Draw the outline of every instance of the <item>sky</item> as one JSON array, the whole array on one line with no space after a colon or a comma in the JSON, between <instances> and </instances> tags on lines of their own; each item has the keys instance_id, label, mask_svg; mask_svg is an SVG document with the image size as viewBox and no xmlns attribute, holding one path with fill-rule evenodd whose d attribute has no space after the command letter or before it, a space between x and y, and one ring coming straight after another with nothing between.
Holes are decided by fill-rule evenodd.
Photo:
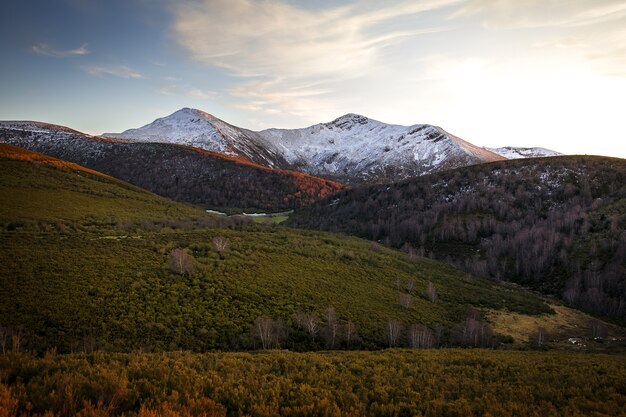
<instances>
[{"instance_id":1,"label":"sky","mask_svg":"<svg viewBox=\"0 0 626 417\"><path fill-rule=\"evenodd\" d=\"M184 107L198 108L235 125L255 130L272 127L295 128L332 120L346 113L357 113L383 122L407 125L425 123L437 125L458 136L480 146L540 146L570 154L597 154L626 158L626 1L622 0L342 0L26 0L0 2L0 120L38 120L67 126L89 133L118 132L148 123Z\"/></svg>"}]
</instances>

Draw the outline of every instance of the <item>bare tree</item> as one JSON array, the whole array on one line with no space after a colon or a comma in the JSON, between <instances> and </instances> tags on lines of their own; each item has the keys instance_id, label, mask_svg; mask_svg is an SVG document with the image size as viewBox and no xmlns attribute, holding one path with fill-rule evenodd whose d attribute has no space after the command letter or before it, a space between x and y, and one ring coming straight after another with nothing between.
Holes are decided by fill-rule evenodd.
<instances>
[{"instance_id":1,"label":"bare tree","mask_svg":"<svg viewBox=\"0 0 626 417\"><path fill-rule=\"evenodd\" d=\"M0 350L2 354L5 354L7 350L8 335L9 333L8 328L4 327L5 326L0 326Z\"/></svg>"},{"instance_id":2,"label":"bare tree","mask_svg":"<svg viewBox=\"0 0 626 417\"><path fill-rule=\"evenodd\" d=\"M326 344L328 348L333 349L337 342L339 330L339 325L337 321L336 312L333 306L329 306L325 312L325 317L326 323L324 335L326 340Z\"/></svg>"},{"instance_id":3,"label":"bare tree","mask_svg":"<svg viewBox=\"0 0 626 417\"><path fill-rule=\"evenodd\" d=\"M214 250L218 253L221 259L223 259L223 254L229 246L229 242L225 237L221 236L217 236L212 239L212 246Z\"/></svg>"},{"instance_id":4,"label":"bare tree","mask_svg":"<svg viewBox=\"0 0 626 417\"><path fill-rule=\"evenodd\" d=\"M532 345L538 348L543 348L545 344L547 341L548 335L546 329L542 327L539 327L531 337L531 341Z\"/></svg>"},{"instance_id":5,"label":"bare tree","mask_svg":"<svg viewBox=\"0 0 626 417\"><path fill-rule=\"evenodd\" d=\"M390 347L396 346L399 342L400 336L402 329L402 325L399 321L395 320L389 320L387 324L387 337Z\"/></svg>"},{"instance_id":6,"label":"bare tree","mask_svg":"<svg viewBox=\"0 0 626 417\"><path fill-rule=\"evenodd\" d=\"M435 338L431 330L426 326L422 324L412 324L409 330L409 342L411 347L416 348L430 348L434 347L435 343Z\"/></svg>"},{"instance_id":7,"label":"bare tree","mask_svg":"<svg viewBox=\"0 0 626 417\"><path fill-rule=\"evenodd\" d=\"M314 338L315 338L319 331L319 319L316 315L312 313L299 312L294 315L294 321L297 327L307 331L308 334Z\"/></svg>"},{"instance_id":8,"label":"bare tree","mask_svg":"<svg viewBox=\"0 0 626 417\"><path fill-rule=\"evenodd\" d=\"M274 321L271 317L267 316L261 316L254 320L254 334L260 341L263 349L269 349L272 344L272 335L274 331Z\"/></svg>"},{"instance_id":9,"label":"bare tree","mask_svg":"<svg viewBox=\"0 0 626 417\"><path fill-rule=\"evenodd\" d=\"M408 309L411 308L413 301L413 297L409 294L404 293L400 293L399 296L399 302L401 306Z\"/></svg>"},{"instance_id":10,"label":"bare tree","mask_svg":"<svg viewBox=\"0 0 626 417\"><path fill-rule=\"evenodd\" d=\"M23 327L19 326L19 327L13 329L11 341L12 341L12 351L15 352L20 352L20 351L22 347L23 340L25 335L24 334Z\"/></svg>"},{"instance_id":11,"label":"bare tree","mask_svg":"<svg viewBox=\"0 0 626 417\"><path fill-rule=\"evenodd\" d=\"M186 275L190 276L193 274L195 267L192 256L182 249L178 248L172 250L168 264L170 270L175 273L182 275Z\"/></svg>"},{"instance_id":12,"label":"bare tree","mask_svg":"<svg viewBox=\"0 0 626 417\"><path fill-rule=\"evenodd\" d=\"M437 302L438 297L436 289L433 283L429 282L427 286L425 294L426 298L426 299L433 303Z\"/></svg>"},{"instance_id":13,"label":"bare tree","mask_svg":"<svg viewBox=\"0 0 626 417\"><path fill-rule=\"evenodd\" d=\"M348 320L349 321L345 324L343 333L346 344L347 347L351 347L351 344L356 340L357 336L356 327L354 323L352 321Z\"/></svg>"},{"instance_id":14,"label":"bare tree","mask_svg":"<svg viewBox=\"0 0 626 417\"><path fill-rule=\"evenodd\" d=\"M412 278L410 278L407 282L405 286L406 289L409 294L412 294L413 291L415 286L415 280Z\"/></svg>"}]
</instances>

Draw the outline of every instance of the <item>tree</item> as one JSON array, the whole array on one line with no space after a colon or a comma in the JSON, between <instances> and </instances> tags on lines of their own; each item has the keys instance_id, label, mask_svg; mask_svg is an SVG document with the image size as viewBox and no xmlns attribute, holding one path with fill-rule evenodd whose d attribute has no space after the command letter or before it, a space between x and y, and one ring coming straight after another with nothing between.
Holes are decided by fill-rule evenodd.
<instances>
[{"instance_id":1,"label":"tree","mask_svg":"<svg viewBox=\"0 0 626 417\"><path fill-rule=\"evenodd\" d=\"M186 275L190 276L193 274L195 267L192 256L182 249L178 248L171 251L168 266L171 271L180 275Z\"/></svg>"},{"instance_id":2,"label":"tree","mask_svg":"<svg viewBox=\"0 0 626 417\"><path fill-rule=\"evenodd\" d=\"M532 335L530 339L531 344L535 347L540 349L544 347L546 342L548 338L548 334L545 328L541 327L539 327Z\"/></svg>"},{"instance_id":3,"label":"tree","mask_svg":"<svg viewBox=\"0 0 626 417\"><path fill-rule=\"evenodd\" d=\"M229 246L229 242L225 237L221 236L217 236L212 239L212 246L214 250L218 253L221 259L223 259L223 254L228 247Z\"/></svg>"},{"instance_id":4,"label":"tree","mask_svg":"<svg viewBox=\"0 0 626 417\"><path fill-rule=\"evenodd\" d=\"M20 326L16 328L18 329L13 329L11 341L12 341L12 351L15 352L20 352L21 350L25 335L23 329L24 328Z\"/></svg>"},{"instance_id":5,"label":"tree","mask_svg":"<svg viewBox=\"0 0 626 417\"><path fill-rule=\"evenodd\" d=\"M399 341L402 329L402 325L399 321L395 320L389 320L387 324L387 337L389 344L389 348L397 345Z\"/></svg>"},{"instance_id":6,"label":"tree","mask_svg":"<svg viewBox=\"0 0 626 417\"><path fill-rule=\"evenodd\" d=\"M409 294L412 294L413 291L415 286L415 280L411 278L407 281L407 282L405 286L406 289Z\"/></svg>"},{"instance_id":7,"label":"tree","mask_svg":"<svg viewBox=\"0 0 626 417\"><path fill-rule=\"evenodd\" d=\"M2 354L5 354L7 350L7 346L9 330L5 327L4 326L0 326L0 350Z\"/></svg>"},{"instance_id":8,"label":"tree","mask_svg":"<svg viewBox=\"0 0 626 417\"><path fill-rule=\"evenodd\" d=\"M336 312L333 306L329 306L325 312L325 317L326 325L324 331L324 335L327 347L333 350L338 340L339 325L337 321Z\"/></svg>"},{"instance_id":9,"label":"tree","mask_svg":"<svg viewBox=\"0 0 626 417\"><path fill-rule=\"evenodd\" d=\"M267 316L261 316L254 320L254 334L260 341L263 349L269 349L272 344L272 338L274 330L274 321L271 317Z\"/></svg>"},{"instance_id":10,"label":"tree","mask_svg":"<svg viewBox=\"0 0 626 417\"><path fill-rule=\"evenodd\" d=\"M294 315L294 321L297 327L304 330L313 338L315 338L319 331L319 319L316 315L312 313L299 312Z\"/></svg>"},{"instance_id":11,"label":"tree","mask_svg":"<svg viewBox=\"0 0 626 417\"><path fill-rule=\"evenodd\" d=\"M411 295L409 294L404 293L400 293L399 296L399 302L402 307L409 309L412 305L413 299Z\"/></svg>"},{"instance_id":12,"label":"tree","mask_svg":"<svg viewBox=\"0 0 626 417\"><path fill-rule=\"evenodd\" d=\"M433 283L429 282L426 289L425 295L426 299L433 303L437 302L438 297L436 289Z\"/></svg>"},{"instance_id":13,"label":"tree","mask_svg":"<svg viewBox=\"0 0 626 417\"><path fill-rule=\"evenodd\" d=\"M357 338L357 333L355 324L352 321L348 320L349 321L345 324L343 333L345 342L347 347L351 347L351 345Z\"/></svg>"},{"instance_id":14,"label":"tree","mask_svg":"<svg viewBox=\"0 0 626 417\"><path fill-rule=\"evenodd\" d=\"M435 338L431 330L426 326L422 324L412 324L409 330L409 343L411 347L416 348L430 348L434 347L435 343Z\"/></svg>"}]
</instances>

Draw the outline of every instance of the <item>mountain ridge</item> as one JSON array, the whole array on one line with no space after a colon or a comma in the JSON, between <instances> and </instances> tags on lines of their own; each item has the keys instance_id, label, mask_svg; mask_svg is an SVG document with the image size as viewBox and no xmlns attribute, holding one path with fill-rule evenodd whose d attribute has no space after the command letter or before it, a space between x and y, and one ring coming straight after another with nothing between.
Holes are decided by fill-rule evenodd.
<instances>
[{"instance_id":1,"label":"mountain ridge","mask_svg":"<svg viewBox=\"0 0 626 417\"><path fill-rule=\"evenodd\" d=\"M103 136L118 139L141 141L175 142L231 155L236 155L267 166L295 170L351 184L394 181L456 167L505 159L501 156L476 146L455 136L436 126L421 124L406 126L388 124L353 113L348 113L329 122L315 124L301 129L267 129L256 132L231 125L208 113L196 109L184 108L136 129L129 129L121 133L104 133Z\"/></svg>"}]
</instances>

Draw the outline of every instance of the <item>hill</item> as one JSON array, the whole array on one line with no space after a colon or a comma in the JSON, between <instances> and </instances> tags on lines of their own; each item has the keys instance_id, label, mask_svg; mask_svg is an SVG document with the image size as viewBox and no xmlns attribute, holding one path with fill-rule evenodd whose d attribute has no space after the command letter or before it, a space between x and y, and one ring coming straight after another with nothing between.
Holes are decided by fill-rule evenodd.
<instances>
[{"instance_id":1,"label":"hill","mask_svg":"<svg viewBox=\"0 0 626 417\"><path fill-rule=\"evenodd\" d=\"M113 224L117 222L152 221L164 219L176 219L206 216L201 209L176 203L111 177L84 167L41 154L4 144L0 144L0 223L5 228L16 228L39 223L52 223L81 225L88 224Z\"/></svg>"},{"instance_id":2,"label":"hill","mask_svg":"<svg viewBox=\"0 0 626 417\"><path fill-rule=\"evenodd\" d=\"M384 186L361 187L339 193L291 216L289 225L354 234L449 262L467 271L496 279L517 282L560 297L568 303L594 313L622 320L626 319L626 160L601 157L556 157L543 159L513 160L463 168Z\"/></svg>"},{"instance_id":3,"label":"hill","mask_svg":"<svg viewBox=\"0 0 626 417\"><path fill-rule=\"evenodd\" d=\"M392 181L457 167L479 163L505 159L501 156L485 149L477 147L435 126L420 124L405 126L387 124L355 114L347 114L328 123L322 123L300 129L271 129L255 132L231 125L207 113L194 109L185 108L137 129L130 129L119 134L108 133L102 134L107 137L144 142L159 142L184 144L243 158L266 166L292 169L350 184Z\"/></svg>"},{"instance_id":4,"label":"hill","mask_svg":"<svg viewBox=\"0 0 626 417\"><path fill-rule=\"evenodd\" d=\"M418 333L426 345L497 345L500 341L482 315L494 311L531 315L551 315L554 311L544 302L526 291L473 276L436 261L414 257L355 238L224 220L222 224L183 219L198 213L195 209L163 199L124 183L57 160L3 146L5 156L0 159L4 228L0 230L0 335L25 335L20 347L40 352L53 347L62 352L77 350L167 350L248 349L261 346L281 346L296 350L329 347L371 348L415 344ZM28 196L31 205L13 203L16 196ZM61 226L48 227L49 221Z\"/></svg>"},{"instance_id":5,"label":"hill","mask_svg":"<svg viewBox=\"0 0 626 417\"><path fill-rule=\"evenodd\" d=\"M206 207L231 207L247 209L275 210L290 209L310 203L316 199L344 188L342 184L292 171L273 169L237 158L186 146L157 143L135 143L89 136L60 126L29 122L1 122L0 127L0 141L76 163L123 180L165 197Z\"/></svg>"}]
</instances>

